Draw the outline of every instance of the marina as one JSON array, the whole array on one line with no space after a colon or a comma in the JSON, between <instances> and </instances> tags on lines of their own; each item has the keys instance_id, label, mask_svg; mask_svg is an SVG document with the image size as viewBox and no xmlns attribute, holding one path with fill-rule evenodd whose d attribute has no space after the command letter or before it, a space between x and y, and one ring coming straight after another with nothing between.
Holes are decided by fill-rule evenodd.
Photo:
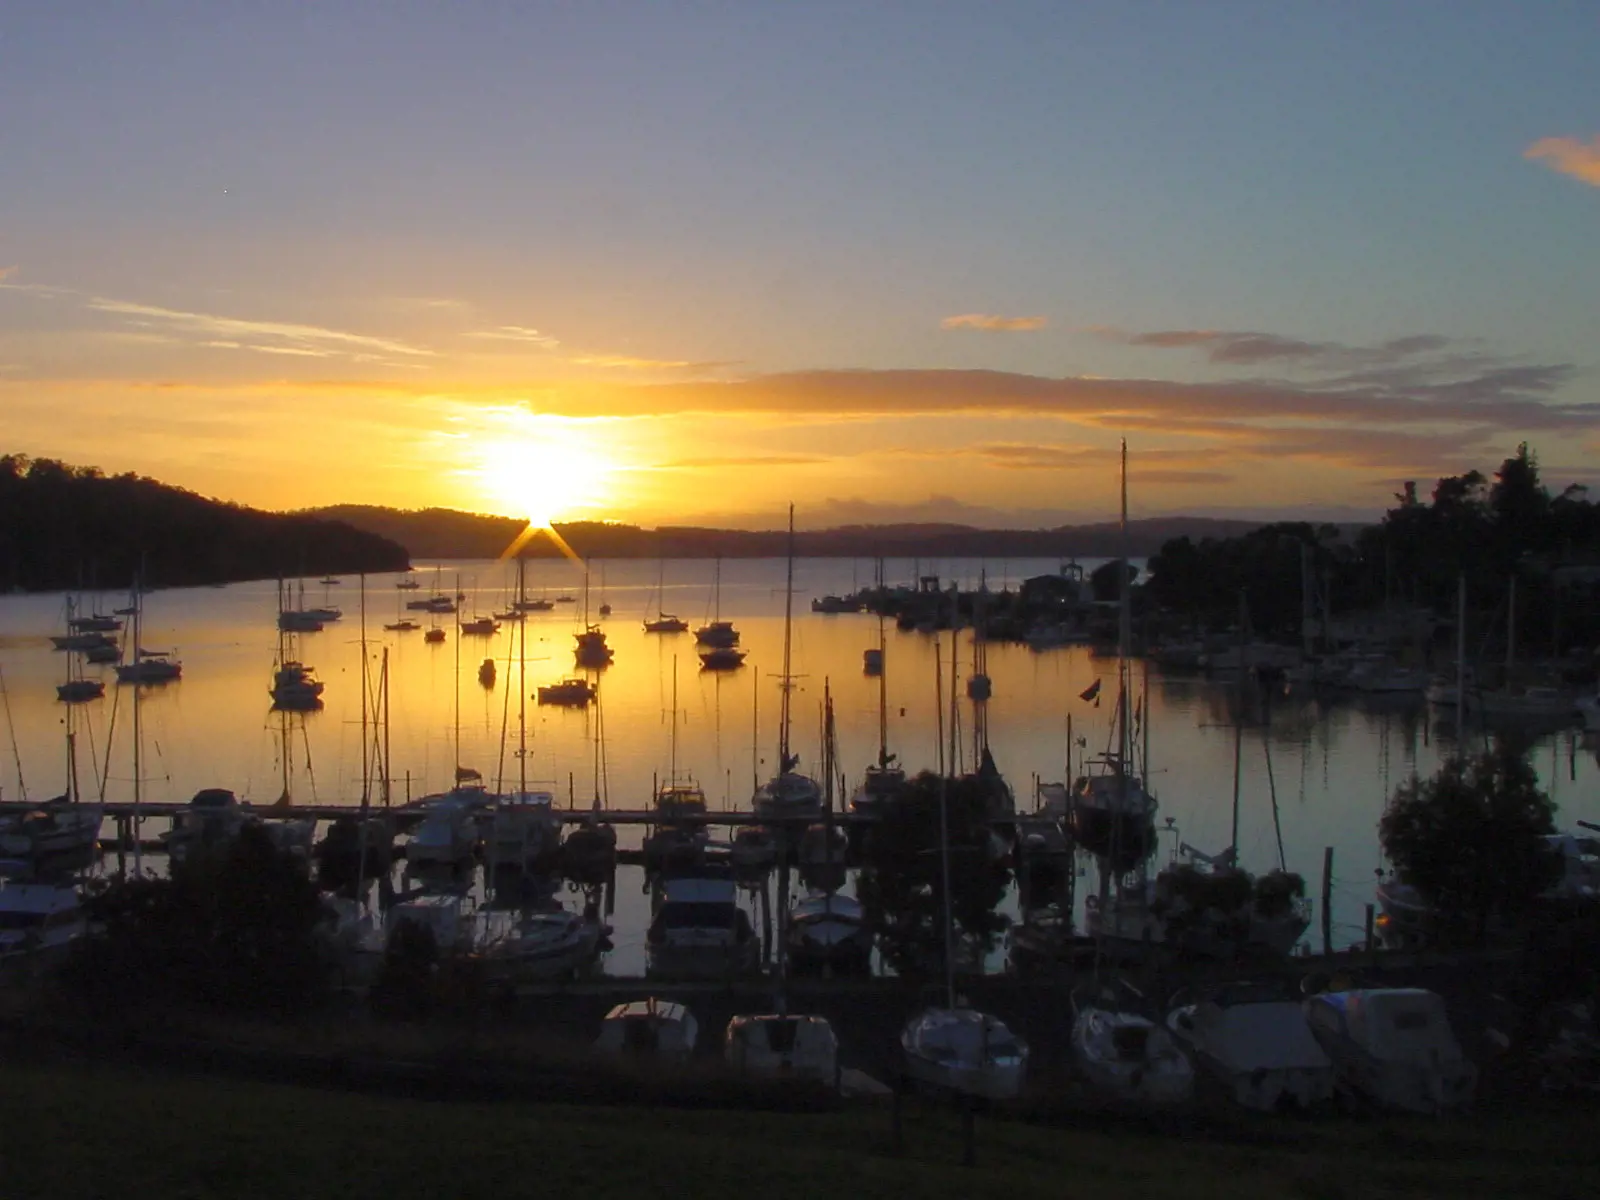
<instances>
[{"instance_id":1,"label":"marina","mask_svg":"<svg viewBox=\"0 0 1600 1200\"><path fill-rule=\"evenodd\" d=\"M487 645L493 676L482 673L483 654L423 643L382 627L400 575L344 580L342 621L319 632L295 632L296 654L317 659L320 709L274 713L267 695L279 643L273 582L151 592L145 610L186 663L181 679L110 690L104 699L74 706L80 796L103 805L101 874L140 851L143 869L161 870L163 834L197 792L221 786L267 823L285 818L284 753L293 758L292 819L316 822L319 843L332 823L361 809L392 818L398 891L405 892L406 844L429 802L456 786L456 767L474 770L494 795L528 787L551 795L546 818L558 829L610 829L617 866L612 945L598 969L621 978L644 974L650 911L645 865L658 783L673 770L697 781L706 811L676 813L674 825L703 830L711 854L748 858L745 841L785 822L775 809L756 815L755 796L776 775L779 712L789 700L791 752L809 777L825 781L822 700L825 686L836 712L832 820L852 847L840 893L851 896L872 811L846 802L891 759L910 776L950 759L957 773L977 770L983 738L1018 814L1001 825L1009 853L1029 863L1003 897L1000 912L1014 922L1024 914L1024 883L1044 877L1071 897L1071 928L1081 937L1096 893L1096 869L1061 819L1064 792L1115 744L1115 660L1082 643L1036 651L1026 643L990 641L982 647L988 699L968 698L972 629L957 631L955 729L934 686L950 690L950 633L900 629L865 612L812 611L809 598L858 592L862 580L926 578L1000 596L1063 570L1062 562L796 560L789 639L793 690L784 692L784 561L676 561L667 577L649 560L608 564L607 595L617 615L603 626L615 659L584 671L572 656L582 610L533 611ZM1453 709L1414 697L1341 692L1288 684L1265 689L1247 730L1236 729L1230 679L1136 658L1137 741L1147 756L1155 867L1193 846L1213 855L1236 843L1240 864L1259 873L1282 863L1305 879L1314 911L1297 948L1321 951L1363 942L1382 863L1375 824L1391 791L1413 771L1427 775L1457 744ZM65 655L48 640L63 605L59 594L0 600L0 656L26 802L13 769L0 776L0 813L18 813L61 791L63 705L53 698ZM1559 807L1558 826L1600 820L1596 748L1576 721L1534 733L1533 764ZM748 664L732 672L701 671L692 636L646 630L661 609L738 625ZM509 564L463 562L415 574L458 578L464 611L487 611L507 592ZM361 611L364 596L370 702L386 669L382 769L369 752L363 784ZM582 592L580 567L546 560L529 563L525 594ZM595 699L583 707L535 704L539 691L582 682ZM137 800L131 770L134 695L138 694L141 752ZM478 904L491 902L493 881L480 866L465 885ZM991 972L1008 969L1007 937L998 937L980 965ZM518 691L525 693L526 757L518 757ZM744 888L737 901L759 926L759 894ZM1327 914L1320 912L1326 851L1332 848ZM1019 943L1037 944L1044 922L1016 932ZM818 811L790 817L798 838ZM371 703L365 743L379 726ZM883 673L862 670L867 649Z\"/></svg>"}]
</instances>

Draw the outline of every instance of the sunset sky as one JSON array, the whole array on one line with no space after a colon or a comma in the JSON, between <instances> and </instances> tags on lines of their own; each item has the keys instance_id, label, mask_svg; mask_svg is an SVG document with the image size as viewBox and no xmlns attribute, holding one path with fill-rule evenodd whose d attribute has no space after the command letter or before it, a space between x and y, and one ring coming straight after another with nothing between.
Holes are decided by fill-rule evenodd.
<instances>
[{"instance_id":1,"label":"sunset sky","mask_svg":"<svg viewBox=\"0 0 1600 1200\"><path fill-rule=\"evenodd\" d=\"M0 449L149 474L211 495L279 509L351 501L552 516L773 526L791 499L806 526L915 518L1031 526L1115 517L1117 439L1129 438L1135 513L1377 515L1403 480L1492 467L1528 439L1554 485L1600 478L1600 4L1514 2L796 2L280 3L7 4L0 14Z\"/></svg>"}]
</instances>

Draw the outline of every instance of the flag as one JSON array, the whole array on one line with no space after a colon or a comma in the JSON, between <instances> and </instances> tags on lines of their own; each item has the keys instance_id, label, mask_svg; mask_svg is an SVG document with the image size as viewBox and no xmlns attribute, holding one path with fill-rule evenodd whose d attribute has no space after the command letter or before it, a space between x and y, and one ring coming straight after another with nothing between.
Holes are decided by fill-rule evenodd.
<instances>
[{"instance_id":1,"label":"flag","mask_svg":"<svg viewBox=\"0 0 1600 1200\"><path fill-rule=\"evenodd\" d=\"M1097 678L1090 686L1080 693L1080 699L1086 701L1097 700L1101 686L1101 681Z\"/></svg>"}]
</instances>

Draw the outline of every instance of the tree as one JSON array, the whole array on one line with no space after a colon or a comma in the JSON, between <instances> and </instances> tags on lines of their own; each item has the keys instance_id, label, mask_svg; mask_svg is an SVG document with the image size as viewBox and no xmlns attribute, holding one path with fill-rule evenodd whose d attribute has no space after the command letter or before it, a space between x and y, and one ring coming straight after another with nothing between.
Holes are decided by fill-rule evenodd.
<instances>
[{"instance_id":1,"label":"tree","mask_svg":"<svg viewBox=\"0 0 1600 1200\"><path fill-rule=\"evenodd\" d=\"M1502 746L1470 761L1452 758L1429 780L1413 776L1396 790L1380 822L1380 842L1402 880L1415 887L1437 910L1443 936L1483 940L1490 916L1498 914L1514 919L1526 915L1552 881L1552 859L1540 836L1553 832L1554 804L1538 786L1537 778L1526 757Z\"/></svg>"},{"instance_id":2,"label":"tree","mask_svg":"<svg viewBox=\"0 0 1600 1200\"><path fill-rule=\"evenodd\" d=\"M138 877L112 881L89 899L89 915L99 931L79 942L61 977L68 990L90 1004L111 1004L118 1010L177 1002L215 1011L297 1014L320 1001L328 978L328 965L315 932L324 915L318 892L299 860L277 847L263 827L251 824L225 845L174 864L169 878Z\"/></svg>"},{"instance_id":3,"label":"tree","mask_svg":"<svg viewBox=\"0 0 1600 1200\"><path fill-rule=\"evenodd\" d=\"M1008 922L997 910L1011 873L991 860L987 785L979 775L945 780L925 771L906 784L871 833L858 893L873 921L883 956L900 976L913 979L933 978L942 971L945 950L939 807L940 786L946 787L952 914L958 937L974 942L985 953Z\"/></svg>"},{"instance_id":4,"label":"tree","mask_svg":"<svg viewBox=\"0 0 1600 1200\"><path fill-rule=\"evenodd\" d=\"M1138 575L1138 569L1120 559L1115 559L1107 562L1096 568L1090 575L1090 583L1094 599L1098 602L1113 602L1119 600L1121 595L1121 583L1119 579L1119 572L1126 577L1128 586L1131 588Z\"/></svg>"}]
</instances>

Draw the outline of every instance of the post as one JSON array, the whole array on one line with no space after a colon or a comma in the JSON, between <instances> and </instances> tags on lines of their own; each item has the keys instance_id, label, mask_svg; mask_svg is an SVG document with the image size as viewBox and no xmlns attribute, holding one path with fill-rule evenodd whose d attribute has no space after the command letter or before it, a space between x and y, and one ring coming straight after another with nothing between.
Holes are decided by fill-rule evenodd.
<instances>
[{"instance_id":1,"label":"post","mask_svg":"<svg viewBox=\"0 0 1600 1200\"><path fill-rule=\"evenodd\" d=\"M961 1111L963 1146L962 1165L969 1168L976 1166L974 1105L971 1097L963 1096L959 1102Z\"/></svg>"},{"instance_id":2,"label":"post","mask_svg":"<svg viewBox=\"0 0 1600 1200\"><path fill-rule=\"evenodd\" d=\"M1332 872L1334 853L1333 846L1325 847L1321 893L1321 918L1323 955L1331 955L1331 931L1332 927L1331 912Z\"/></svg>"},{"instance_id":3,"label":"post","mask_svg":"<svg viewBox=\"0 0 1600 1200\"><path fill-rule=\"evenodd\" d=\"M1367 959L1370 966L1376 960L1376 952L1374 942L1375 909L1373 904L1369 903L1365 907L1365 942Z\"/></svg>"}]
</instances>

